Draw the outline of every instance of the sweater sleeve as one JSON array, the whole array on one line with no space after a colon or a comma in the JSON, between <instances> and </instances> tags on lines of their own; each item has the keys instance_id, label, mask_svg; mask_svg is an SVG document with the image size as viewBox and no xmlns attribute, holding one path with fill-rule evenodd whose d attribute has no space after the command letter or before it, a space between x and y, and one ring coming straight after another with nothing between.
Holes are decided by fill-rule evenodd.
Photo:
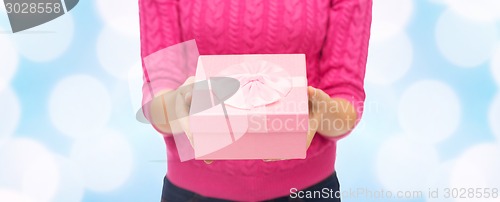
<instances>
[{"instance_id":1,"label":"sweater sleeve","mask_svg":"<svg viewBox=\"0 0 500 202\"><path fill-rule=\"evenodd\" d=\"M140 33L141 51L143 78L144 81L142 89L143 94L142 105L142 110L146 119L151 120L149 112L150 110L150 102L158 92L168 89L175 89L182 84L186 76L184 71L180 66L170 65L174 63L171 59L172 54L165 54L169 49L165 49L181 42L178 7L178 0L139 0ZM161 133L161 131L153 125L154 128Z\"/></svg>"},{"instance_id":2,"label":"sweater sleeve","mask_svg":"<svg viewBox=\"0 0 500 202\"><path fill-rule=\"evenodd\" d=\"M186 77L183 68L172 66L163 65L159 66L155 64L162 64L157 59L168 61L168 58L160 57L159 52L166 48L181 42L178 8L178 0L139 0L140 30L141 52L144 84L143 85L143 104L151 100L156 93L165 89L175 89L183 82L182 78ZM147 61L147 57L156 59L156 61Z\"/></svg>"},{"instance_id":3,"label":"sweater sleeve","mask_svg":"<svg viewBox=\"0 0 500 202\"><path fill-rule=\"evenodd\" d=\"M332 0L329 15L329 20L326 38L323 45L320 63L320 72L322 76L319 87L333 98L343 98L349 101L354 106L357 116L356 124L358 123L362 115L365 97L364 86L364 80L367 57L371 23L372 5L372 0ZM351 133L347 132L346 134L330 139L337 140Z\"/></svg>"}]
</instances>

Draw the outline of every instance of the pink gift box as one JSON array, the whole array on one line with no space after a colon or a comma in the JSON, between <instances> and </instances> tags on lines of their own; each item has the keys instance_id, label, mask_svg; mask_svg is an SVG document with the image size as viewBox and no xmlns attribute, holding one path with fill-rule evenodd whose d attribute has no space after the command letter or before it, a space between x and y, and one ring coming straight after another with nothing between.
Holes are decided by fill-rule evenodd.
<instances>
[{"instance_id":1,"label":"pink gift box","mask_svg":"<svg viewBox=\"0 0 500 202\"><path fill-rule=\"evenodd\" d=\"M306 146L308 126L308 106L305 54L257 54L255 55L205 55L199 57L190 113L190 131L193 136L195 159L215 160L222 159L302 159L306 157Z\"/></svg>"}]
</instances>

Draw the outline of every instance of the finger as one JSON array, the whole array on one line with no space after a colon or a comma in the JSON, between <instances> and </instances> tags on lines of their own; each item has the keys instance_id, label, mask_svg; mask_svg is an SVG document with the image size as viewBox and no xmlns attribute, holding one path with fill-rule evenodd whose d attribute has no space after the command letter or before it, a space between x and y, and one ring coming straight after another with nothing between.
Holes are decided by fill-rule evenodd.
<instances>
[{"instance_id":1,"label":"finger","mask_svg":"<svg viewBox=\"0 0 500 202\"><path fill-rule=\"evenodd\" d=\"M309 148L317 131L319 126L319 122L318 119L314 118L310 118L309 121L309 127L307 133L306 148Z\"/></svg>"},{"instance_id":2,"label":"finger","mask_svg":"<svg viewBox=\"0 0 500 202\"><path fill-rule=\"evenodd\" d=\"M321 101L325 99L330 97L327 93L320 89L312 87L313 86L308 86L308 94L309 100L314 101Z\"/></svg>"},{"instance_id":3,"label":"finger","mask_svg":"<svg viewBox=\"0 0 500 202\"><path fill-rule=\"evenodd\" d=\"M194 142L192 133L190 132L189 121L189 112L191 103L193 83L194 81L194 77L192 76L187 78L180 88L178 88L179 91L176 98L176 102L179 103L176 107L176 112L177 118L178 116L177 122L180 126L184 132L188 139L192 147L194 147Z\"/></svg>"},{"instance_id":4,"label":"finger","mask_svg":"<svg viewBox=\"0 0 500 202\"><path fill-rule=\"evenodd\" d=\"M309 130L307 134L306 148L309 148L315 135L316 131L314 130Z\"/></svg>"},{"instance_id":5,"label":"finger","mask_svg":"<svg viewBox=\"0 0 500 202\"><path fill-rule=\"evenodd\" d=\"M264 162L271 162L278 161L287 160L285 159L263 159Z\"/></svg>"},{"instance_id":6,"label":"finger","mask_svg":"<svg viewBox=\"0 0 500 202\"><path fill-rule=\"evenodd\" d=\"M189 118L188 114L189 114L188 106L183 104L181 104L176 106L178 106L176 109L175 108L177 117L181 117L176 120L176 122L182 129L184 131L192 146L194 147L193 135L192 134L190 131L189 122ZM183 103L184 102L184 98L182 95L178 95L180 96L177 96L177 102L179 102Z\"/></svg>"},{"instance_id":7,"label":"finger","mask_svg":"<svg viewBox=\"0 0 500 202\"><path fill-rule=\"evenodd\" d=\"M317 93L317 89L311 86L308 86L308 96L309 100L314 100L316 97Z\"/></svg>"},{"instance_id":8,"label":"finger","mask_svg":"<svg viewBox=\"0 0 500 202\"><path fill-rule=\"evenodd\" d=\"M308 102L308 106L309 116L310 118L314 116L313 111L313 102L309 100Z\"/></svg>"},{"instance_id":9,"label":"finger","mask_svg":"<svg viewBox=\"0 0 500 202\"><path fill-rule=\"evenodd\" d=\"M191 106L192 98L192 92L186 92L184 95L184 99L187 106Z\"/></svg>"},{"instance_id":10,"label":"finger","mask_svg":"<svg viewBox=\"0 0 500 202\"><path fill-rule=\"evenodd\" d=\"M194 78L195 77L191 76L183 83L179 89L179 94L183 97L185 105L190 106L191 104L192 96L192 92L194 85Z\"/></svg>"},{"instance_id":11,"label":"finger","mask_svg":"<svg viewBox=\"0 0 500 202\"><path fill-rule=\"evenodd\" d=\"M213 160L205 160L203 161L207 164L212 164L213 162Z\"/></svg>"}]
</instances>

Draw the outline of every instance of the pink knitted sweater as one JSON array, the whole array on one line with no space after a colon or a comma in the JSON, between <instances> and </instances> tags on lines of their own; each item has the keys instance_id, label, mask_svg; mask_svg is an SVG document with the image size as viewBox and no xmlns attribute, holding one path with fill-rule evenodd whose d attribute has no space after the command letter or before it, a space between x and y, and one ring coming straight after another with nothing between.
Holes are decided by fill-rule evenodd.
<instances>
[{"instance_id":1,"label":"pink knitted sweater","mask_svg":"<svg viewBox=\"0 0 500 202\"><path fill-rule=\"evenodd\" d=\"M365 95L363 86L371 21L371 12L372 0L139 0L140 12L142 53L143 58L156 51L187 40L195 39L201 55L218 54L251 54L306 53L307 73L309 85L323 90L331 96L344 98L353 102L360 119ZM304 160L290 160L266 162L260 160L216 161L208 165L201 161L192 160L181 163L172 136L166 136L168 167L167 176L170 181L180 187L206 196L241 201L250 201L265 200L290 194L290 188L304 189L324 179L335 171L336 141L346 135L333 139L316 134ZM154 88L173 88L183 81L163 80ZM152 78L164 76L161 72L145 72L145 82L156 82ZM144 89L145 95L150 89Z\"/></svg>"}]
</instances>

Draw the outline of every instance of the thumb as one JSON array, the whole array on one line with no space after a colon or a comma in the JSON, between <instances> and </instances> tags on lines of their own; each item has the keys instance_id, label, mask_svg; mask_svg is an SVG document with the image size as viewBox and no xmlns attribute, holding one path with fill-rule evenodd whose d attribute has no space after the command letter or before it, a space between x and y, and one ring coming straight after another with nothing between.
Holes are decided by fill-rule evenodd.
<instances>
[{"instance_id":1,"label":"thumb","mask_svg":"<svg viewBox=\"0 0 500 202\"><path fill-rule=\"evenodd\" d=\"M184 96L184 101L187 106L190 106L192 101L192 93L193 92L189 91L185 93Z\"/></svg>"},{"instance_id":2,"label":"thumb","mask_svg":"<svg viewBox=\"0 0 500 202\"><path fill-rule=\"evenodd\" d=\"M191 76L187 78L183 84L182 83L180 90L181 88L180 94L181 92L184 101L187 106L190 106L192 98L192 92L194 84L195 77Z\"/></svg>"},{"instance_id":3,"label":"thumb","mask_svg":"<svg viewBox=\"0 0 500 202\"><path fill-rule=\"evenodd\" d=\"M308 99L312 101L316 99L317 93L317 89L311 86L308 86L307 92L308 94Z\"/></svg>"}]
</instances>

